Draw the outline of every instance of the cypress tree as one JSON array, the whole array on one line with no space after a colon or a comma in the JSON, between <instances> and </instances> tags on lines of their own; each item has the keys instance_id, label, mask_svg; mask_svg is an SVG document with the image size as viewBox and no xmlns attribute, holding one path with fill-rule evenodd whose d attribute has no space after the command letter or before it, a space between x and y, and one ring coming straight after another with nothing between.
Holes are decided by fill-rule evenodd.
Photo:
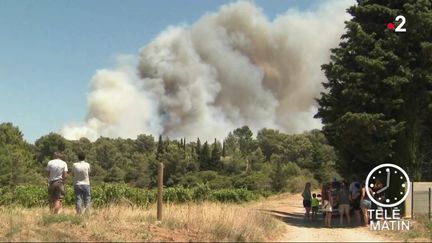
<instances>
[{"instance_id":1,"label":"cypress tree","mask_svg":"<svg viewBox=\"0 0 432 243\"><path fill-rule=\"evenodd\" d=\"M324 125L323 131L331 144L335 147L341 157L338 165L346 172L359 172L366 173L375 165L386 162L398 164L407 169L410 175L416 179L420 179L421 164L427 154L432 151L430 125L432 104L432 2L428 0L406 1L358 0L358 4L349 8L347 12L354 17L346 23L346 32L342 37L339 46L331 50L331 62L322 66L327 79L323 84L326 90L318 100L319 108L316 117L321 118ZM395 17L402 14L406 19L406 33L385 28L389 22L393 22L398 26L402 22L396 23Z\"/></svg>"}]
</instances>

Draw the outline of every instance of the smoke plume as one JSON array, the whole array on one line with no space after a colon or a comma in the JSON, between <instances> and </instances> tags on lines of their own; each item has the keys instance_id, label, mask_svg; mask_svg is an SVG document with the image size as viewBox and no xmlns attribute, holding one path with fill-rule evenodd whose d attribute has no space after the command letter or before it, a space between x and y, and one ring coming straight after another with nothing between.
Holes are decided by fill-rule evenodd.
<instances>
[{"instance_id":1,"label":"smoke plume","mask_svg":"<svg viewBox=\"0 0 432 243\"><path fill-rule=\"evenodd\" d=\"M345 9L353 3L349 1L327 1L314 11L302 12L292 9L270 21L259 8L251 2L241 1L222 6L217 12L204 15L196 22L189 26L171 26L140 50L137 64L124 59L115 70L98 70L91 80L91 86L88 96L88 113L83 126L70 124L63 127L62 135L69 139L78 139L83 136L95 141L99 136L118 137L135 137L139 134L162 134L173 138L186 137L193 139L197 137L208 140L225 137L229 131L247 124L254 132L264 127L279 129L285 132L295 133L322 126L320 121L313 118L317 106L314 100L322 89L321 83L325 78L319 66L329 60L330 48L337 46L344 27L344 20L348 19Z\"/></svg>"}]
</instances>

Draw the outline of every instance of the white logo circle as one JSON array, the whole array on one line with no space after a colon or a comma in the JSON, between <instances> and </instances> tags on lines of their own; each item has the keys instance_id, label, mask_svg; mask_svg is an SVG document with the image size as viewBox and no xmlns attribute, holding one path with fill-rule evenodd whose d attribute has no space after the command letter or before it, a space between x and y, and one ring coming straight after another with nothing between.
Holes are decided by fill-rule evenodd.
<instances>
[{"instance_id":1,"label":"white logo circle","mask_svg":"<svg viewBox=\"0 0 432 243\"><path fill-rule=\"evenodd\" d=\"M407 181L406 189L403 197L399 200L397 202L388 204L382 203L374 199L373 195L371 195L369 190L370 189L365 189L368 196L371 200L373 202L377 205L383 207L393 207L397 206L403 202L404 201L405 201L408 196L410 189L411 183L409 178L406 172L400 167L394 164L386 163L388 164L382 164L376 167L370 171L368 175L366 180L365 187L367 188L370 184L370 179L373 173L379 169L385 167L391 167L397 170L403 174Z\"/></svg>"}]
</instances>

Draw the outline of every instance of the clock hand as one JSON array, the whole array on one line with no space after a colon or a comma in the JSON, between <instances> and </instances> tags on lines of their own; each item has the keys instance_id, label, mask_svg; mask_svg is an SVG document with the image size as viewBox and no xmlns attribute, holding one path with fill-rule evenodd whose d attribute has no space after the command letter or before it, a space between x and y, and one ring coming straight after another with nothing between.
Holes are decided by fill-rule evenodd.
<instances>
[{"instance_id":1,"label":"clock hand","mask_svg":"<svg viewBox=\"0 0 432 243\"><path fill-rule=\"evenodd\" d=\"M390 185L390 168L389 171L387 173L387 180L386 187L389 187Z\"/></svg>"},{"instance_id":2,"label":"clock hand","mask_svg":"<svg viewBox=\"0 0 432 243\"><path fill-rule=\"evenodd\" d=\"M387 174L386 186L378 191L376 193L378 194L382 192L388 188L390 183L390 171L388 171Z\"/></svg>"}]
</instances>

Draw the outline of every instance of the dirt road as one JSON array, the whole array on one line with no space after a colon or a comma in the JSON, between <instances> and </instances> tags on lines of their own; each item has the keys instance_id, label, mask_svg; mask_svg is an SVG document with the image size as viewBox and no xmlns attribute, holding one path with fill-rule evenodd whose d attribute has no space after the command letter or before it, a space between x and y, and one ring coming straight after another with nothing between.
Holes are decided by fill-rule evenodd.
<instances>
[{"instance_id":1,"label":"dirt road","mask_svg":"<svg viewBox=\"0 0 432 243\"><path fill-rule=\"evenodd\" d=\"M339 227L339 218L334 217L332 222L333 228L323 228L323 220L311 221L307 221L303 219L304 209L302 205L302 199L300 195L294 195L288 196L284 196L277 197L258 206L257 209L274 215L281 218L282 221L286 223L286 232L276 241L291 242L384 242L395 241L397 240L386 239L365 227L351 227L343 228Z\"/></svg>"}]
</instances>

